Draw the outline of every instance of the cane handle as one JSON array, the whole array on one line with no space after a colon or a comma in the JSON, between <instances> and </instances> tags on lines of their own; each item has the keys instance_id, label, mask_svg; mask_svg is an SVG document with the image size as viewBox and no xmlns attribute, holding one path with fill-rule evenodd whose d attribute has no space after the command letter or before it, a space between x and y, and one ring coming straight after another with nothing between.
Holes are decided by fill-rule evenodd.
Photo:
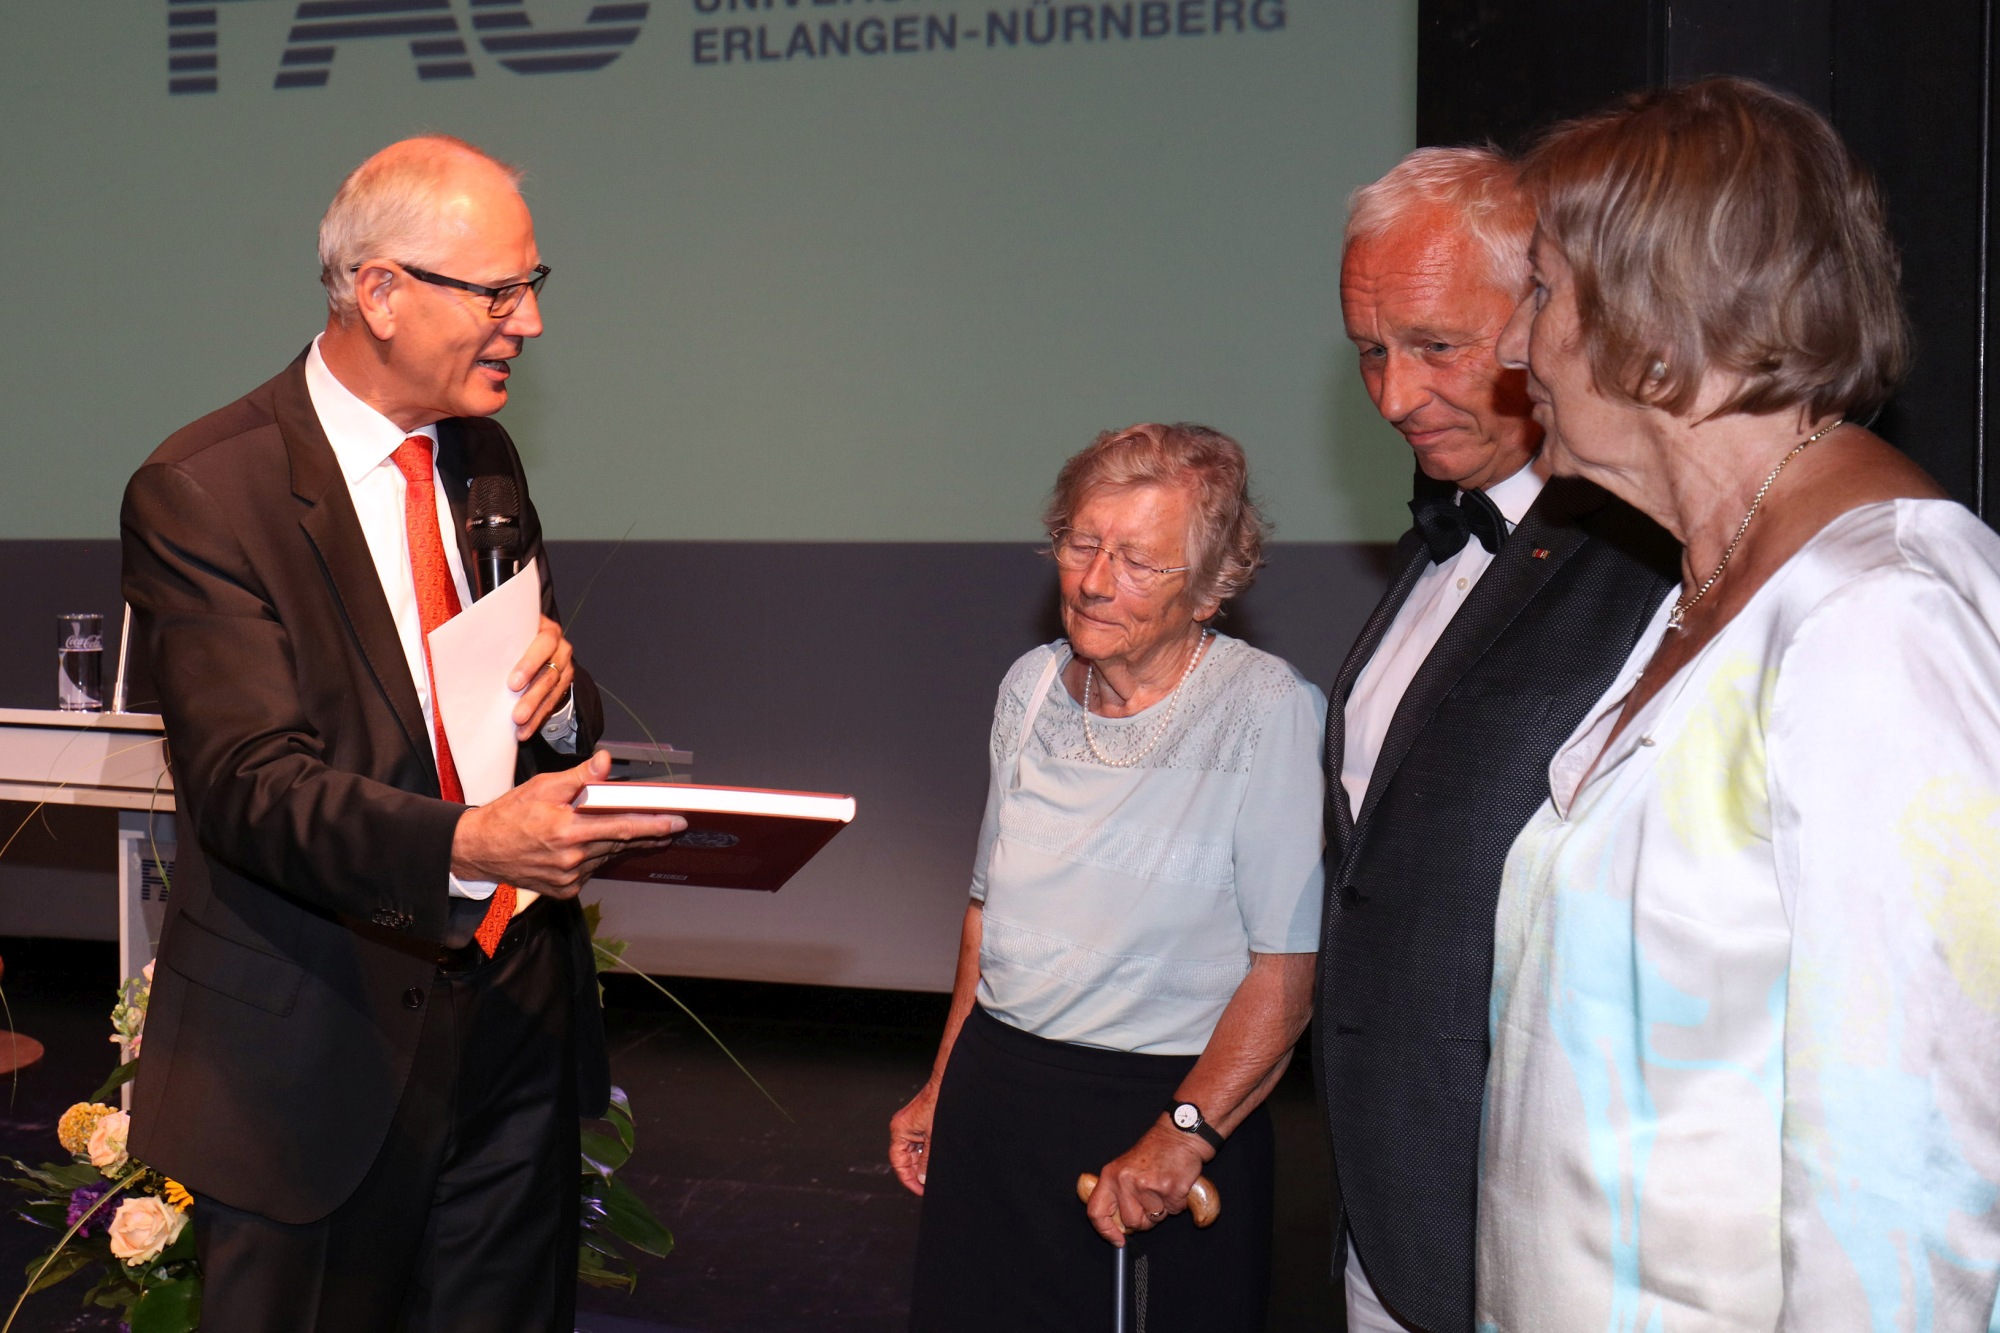
<instances>
[{"instance_id":1,"label":"cane handle","mask_svg":"<svg viewBox=\"0 0 2000 1333\"><path fill-rule=\"evenodd\" d=\"M1186 1199L1187 1207L1197 1228L1206 1228L1216 1220L1220 1211L1220 1196L1216 1186L1203 1175L1190 1188ZM1080 1199L1087 1204L1098 1185L1098 1177L1091 1173L1079 1174L1076 1187Z\"/></svg>"}]
</instances>

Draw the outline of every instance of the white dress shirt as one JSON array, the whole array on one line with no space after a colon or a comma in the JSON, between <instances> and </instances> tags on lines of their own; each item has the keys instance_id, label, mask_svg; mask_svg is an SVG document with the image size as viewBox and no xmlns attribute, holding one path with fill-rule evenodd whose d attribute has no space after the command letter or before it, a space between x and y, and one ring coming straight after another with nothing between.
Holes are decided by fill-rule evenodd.
<instances>
[{"instance_id":1,"label":"white dress shirt","mask_svg":"<svg viewBox=\"0 0 2000 1333\"><path fill-rule=\"evenodd\" d=\"M1344 707L1345 724L1341 779L1356 817L1399 702L1422 664L1494 558L1475 537L1452 559L1436 564L1420 575L1356 682ZM1534 461L1485 491L1505 519L1509 533L1518 525L1542 490L1545 481Z\"/></svg>"},{"instance_id":2,"label":"white dress shirt","mask_svg":"<svg viewBox=\"0 0 2000 1333\"><path fill-rule=\"evenodd\" d=\"M309 397L343 475L399 637L436 758L436 724L405 518L406 481L392 456L406 438L423 437L432 441L432 480L440 538L461 608L473 601L457 538L451 527L452 511L436 466L436 425L404 431L345 387L326 366L316 337L306 359L305 376ZM560 751L573 753L576 738L573 697L546 722L541 734ZM496 884L450 877L451 896L482 900L491 896Z\"/></svg>"}]
</instances>

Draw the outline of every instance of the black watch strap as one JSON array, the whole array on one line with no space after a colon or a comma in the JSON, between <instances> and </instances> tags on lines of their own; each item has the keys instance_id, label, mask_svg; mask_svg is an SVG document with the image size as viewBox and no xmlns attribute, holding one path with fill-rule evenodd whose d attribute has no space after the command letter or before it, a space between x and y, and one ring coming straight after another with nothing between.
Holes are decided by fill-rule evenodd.
<instances>
[{"instance_id":1,"label":"black watch strap","mask_svg":"<svg viewBox=\"0 0 2000 1333\"><path fill-rule=\"evenodd\" d=\"M1167 1103L1166 1112L1171 1124L1181 1131L1199 1136L1219 1152L1223 1148L1225 1140L1206 1119L1198 1106L1191 1102L1174 1100Z\"/></svg>"}]
</instances>

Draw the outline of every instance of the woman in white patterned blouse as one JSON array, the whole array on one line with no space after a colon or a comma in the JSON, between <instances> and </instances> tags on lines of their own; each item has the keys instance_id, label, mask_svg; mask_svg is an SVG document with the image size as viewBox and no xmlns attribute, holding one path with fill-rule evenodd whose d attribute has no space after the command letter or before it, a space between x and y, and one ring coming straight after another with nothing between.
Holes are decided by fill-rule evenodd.
<instances>
[{"instance_id":1,"label":"woman in white patterned blouse","mask_svg":"<svg viewBox=\"0 0 2000 1333\"><path fill-rule=\"evenodd\" d=\"M1257 1333L1265 1322L1273 1142L1261 1102L1281 1075L1307 1018L1320 908L1323 696L1282 661L1208 628L1225 600L1245 587L1261 560L1262 531L1237 443L1205 427L1145 425L1102 436L1063 468L1048 514L1067 639L1028 652L1001 687L991 745L991 786L976 857L952 1008L932 1079L892 1121L891 1161L904 1184L924 1197L911 1328L942 1333L1017 1333L1094 1326L1108 1315L1112 1245L1133 1244L1138 1298L1150 1333ZM1225 1200L1220 1221L1201 1232L1183 1212L1189 1188L1206 1173ZM1082 1171L1103 1177L1086 1213L1074 1191Z\"/></svg>"}]
</instances>

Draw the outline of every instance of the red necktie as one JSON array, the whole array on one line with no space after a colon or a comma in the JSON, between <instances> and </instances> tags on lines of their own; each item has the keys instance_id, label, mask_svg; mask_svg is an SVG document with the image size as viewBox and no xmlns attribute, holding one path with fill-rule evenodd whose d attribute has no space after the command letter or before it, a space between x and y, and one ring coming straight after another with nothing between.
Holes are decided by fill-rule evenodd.
<instances>
[{"instance_id":1,"label":"red necktie","mask_svg":"<svg viewBox=\"0 0 2000 1333\"><path fill-rule=\"evenodd\" d=\"M394 461L406 480L405 513L407 540L412 564L421 622L425 671L431 683L432 709L440 789L443 800L463 802L463 790L451 753L438 702L428 642L428 634L460 612L460 604L440 536L432 474L431 440L415 435L405 440L394 453ZM488 957L492 956L514 911L517 890L509 884L498 885L474 937Z\"/></svg>"}]
</instances>

